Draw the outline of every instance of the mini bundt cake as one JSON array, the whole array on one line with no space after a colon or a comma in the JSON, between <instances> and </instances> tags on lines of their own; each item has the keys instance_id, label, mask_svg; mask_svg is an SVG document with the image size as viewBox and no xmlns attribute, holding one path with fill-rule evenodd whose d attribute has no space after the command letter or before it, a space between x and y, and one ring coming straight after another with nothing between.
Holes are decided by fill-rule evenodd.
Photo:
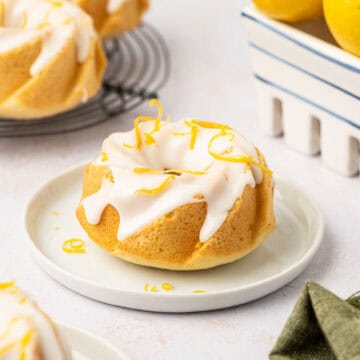
<instances>
[{"instance_id":1,"label":"mini bundt cake","mask_svg":"<svg viewBox=\"0 0 360 360\"><path fill-rule=\"evenodd\" d=\"M142 18L143 14L148 8L148 0L71 0L74 2L92 16L94 20L95 26L102 37L112 37L132 29L137 26L138 26Z\"/></svg>"},{"instance_id":2,"label":"mini bundt cake","mask_svg":"<svg viewBox=\"0 0 360 360\"><path fill-rule=\"evenodd\" d=\"M77 210L77 218L91 239L114 255L132 263L173 270L193 270L209 268L234 261L241 258L259 246L275 225L273 210L273 184L271 171L267 168L263 155L251 144L229 126L203 121L189 119L173 123L162 121L162 107L156 100L152 100L151 105L155 103L160 107L158 118L143 116L135 119L135 130L125 133L115 133L104 141L101 155L95 162L88 164L85 170L82 199Z\"/></svg>"},{"instance_id":3,"label":"mini bundt cake","mask_svg":"<svg viewBox=\"0 0 360 360\"><path fill-rule=\"evenodd\" d=\"M62 112L86 101L97 93L101 85L106 62L102 47L93 25L92 19L83 11L75 5L65 0L0 0L0 117L19 119L25 119L38 118Z\"/></svg>"},{"instance_id":4,"label":"mini bundt cake","mask_svg":"<svg viewBox=\"0 0 360 360\"><path fill-rule=\"evenodd\" d=\"M11 282L9 283L0 283L0 359L7 360L71 360L70 352L61 338L57 330L55 325L49 317L40 310L38 306L22 294L20 290Z\"/></svg>"}]
</instances>

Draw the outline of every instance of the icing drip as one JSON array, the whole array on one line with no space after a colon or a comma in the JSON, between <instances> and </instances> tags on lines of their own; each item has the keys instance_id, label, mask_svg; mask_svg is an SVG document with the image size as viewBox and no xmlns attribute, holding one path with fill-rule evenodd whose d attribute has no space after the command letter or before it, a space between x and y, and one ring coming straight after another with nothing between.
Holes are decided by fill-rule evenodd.
<instances>
[{"instance_id":1,"label":"icing drip","mask_svg":"<svg viewBox=\"0 0 360 360\"><path fill-rule=\"evenodd\" d=\"M107 6L107 10L109 14L116 12L120 7L126 0L108 0Z\"/></svg>"},{"instance_id":2,"label":"icing drip","mask_svg":"<svg viewBox=\"0 0 360 360\"><path fill-rule=\"evenodd\" d=\"M106 155L106 159L99 157L94 164L110 167L112 180L104 179L100 191L82 200L87 221L94 225L99 223L103 209L110 204L118 211L121 219L117 239L122 240L135 233L165 214L185 204L205 201L207 205L207 214L200 232L199 240L204 243L220 228L237 199L241 196L246 186L254 187L262 181L263 171L270 171L259 164L256 148L239 134L228 127L212 123L187 120L174 123L161 122L157 131L153 132L155 117L152 122L146 121L138 124L138 132L134 130L126 133L115 133L104 141L102 150ZM152 132L155 143L145 146L145 134ZM138 134L142 147L123 146L125 144L139 144Z\"/></svg>"},{"instance_id":3,"label":"icing drip","mask_svg":"<svg viewBox=\"0 0 360 360\"><path fill-rule=\"evenodd\" d=\"M92 19L76 6L64 0L59 1L43 0L0 0L0 20L2 24L0 28L0 54L16 48L30 41L41 39L42 43L42 50L30 69L31 76L34 76L43 70L65 46L69 38L74 37L77 49L77 59L79 63L82 63L88 58L92 39L96 36L93 28Z\"/></svg>"},{"instance_id":4,"label":"icing drip","mask_svg":"<svg viewBox=\"0 0 360 360\"><path fill-rule=\"evenodd\" d=\"M66 356L59 340L56 335L52 325L47 317L37 308L35 304L22 295L19 289L14 286L9 286L4 289L0 289L0 358L8 360L29 359L70 360L70 357Z\"/></svg>"}]
</instances>

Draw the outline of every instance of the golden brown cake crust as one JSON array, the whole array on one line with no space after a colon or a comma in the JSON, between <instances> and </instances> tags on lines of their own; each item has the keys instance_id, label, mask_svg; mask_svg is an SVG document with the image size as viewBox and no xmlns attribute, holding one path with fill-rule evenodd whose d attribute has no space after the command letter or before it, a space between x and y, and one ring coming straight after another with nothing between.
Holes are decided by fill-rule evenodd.
<instances>
[{"instance_id":1,"label":"golden brown cake crust","mask_svg":"<svg viewBox=\"0 0 360 360\"><path fill-rule=\"evenodd\" d=\"M180 207L162 216L155 221L133 235L120 242L117 238L118 227L121 223L121 217L113 206L108 205L102 214L100 222L96 225L92 225L87 222L84 209L81 203L76 211L77 218L91 239L112 254L123 259L137 264L173 270L193 270L209 268L234 261L240 259L259 246L265 238L275 228L275 221L273 211L273 185L271 175L264 173L263 181L254 188L247 186L230 211L225 221L215 234L198 249L196 245L199 241L199 233L206 216L207 206L205 202L192 203ZM108 167L90 164L85 169L82 199L98 191L105 177L111 178L111 172ZM260 161L265 165L264 157L259 153Z\"/></svg>"},{"instance_id":2,"label":"golden brown cake crust","mask_svg":"<svg viewBox=\"0 0 360 360\"><path fill-rule=\"evenodd\" d=\"M107 1L103 0L75 0L76 4L86 11L90 15L93 17L95 26L101 36L106 37L113 37L130 30L134 28L140 24L143 15L149 6L148 0L125 0L118 10L113 13L109 14L107 10Z\"/></svg>"}]
</instances>

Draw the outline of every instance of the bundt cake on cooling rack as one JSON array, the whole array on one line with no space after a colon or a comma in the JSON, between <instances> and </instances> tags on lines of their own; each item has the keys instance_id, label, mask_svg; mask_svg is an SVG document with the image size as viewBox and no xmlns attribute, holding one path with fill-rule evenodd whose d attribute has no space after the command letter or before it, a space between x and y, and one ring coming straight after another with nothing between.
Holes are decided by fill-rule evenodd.
<instances>
[{"instance_id":1,"label":"bundt cake on cooling rack","mask_svg":"<svg viewBox=\"0 0 360 360\"><path fill-rule=\"evenodd\" d=\"M35 303L30 300L15 286L13 282L7 283L0 283L0 359L7 360L50 360L71 360L70 352L61 338L55 325L49 317L44 313L40 309Z\"/></svg>"},{"instance_id":2,"label":"bundt cake on cooling rack","mask_svg":"<svg viewBox=\"0 0 360 360\"><path fill-rule=\"evenodd\" d=\"M71 0L74 2L92 16L94 20L95 26L102 37L112 37L132 29L139 25L144 12L149 8L148 0Z\"/></svg>"},{"instance_id":3,"label":"bundt cake on cooling rack","mask_svg":"<svg viewBox=\"0 0 360 360\"><path fill-rule=\"evenodd\" d=\"M92 19L80 8L66 0L0 0L0 117L19 119L28 119L44 117L60 113L86 101L97 93L101 85L106 61L100 42L93 25Z\"/></svg>"},{"instance_id":4,"label":"bundt cake on cooling rack","mask_svg":"<svg viewBox=\"0 0 360 360\"><path fill-rule=\"evenodd\" d=\"M77 218L91 239L114 255L132 263L173 270L193 270L209 268L234 261L243 257L258 247L275 226L273 207L273 187L272 174L259 150L229 126L211 122L189 119L172 123L162 120L162 106L157 100L151 100L150 105L156 104L159 110L158 117L140 116L135 121L134 130L124 133L115 133L104 141L100 157L86 167L84 177L82 199L77 209Z\"/></svg>"}]
</instances>

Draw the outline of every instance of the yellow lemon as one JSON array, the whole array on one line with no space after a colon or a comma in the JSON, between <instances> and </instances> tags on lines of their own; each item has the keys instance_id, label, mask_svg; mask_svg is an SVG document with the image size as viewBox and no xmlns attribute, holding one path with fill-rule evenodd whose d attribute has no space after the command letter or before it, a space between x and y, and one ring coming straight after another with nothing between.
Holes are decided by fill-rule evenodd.
<instances>
[{"instance_id":1,"label":"yellow lemon","mask_svg":"<svg viewBox=\"0 0 360 360\"><path fill-rule=\"evenodd\" d=\"M288 22L297 22L301 21L310 20L322 17L323 13L322 0L253 0L255 4L259 10L265 13L272 18L283 21Z\"/></svg>"},{"instance_id":2,"label":"yellow lemon","mask_svg":"<svg viewBox=\"0 0 360 360\"><path fill-rule=\"evenodd\" d=\"M347 51L355 55L360 56L360 0L324 0L324 12L326 21L334 37L341 47Z\"/></svg>"}]
</instances>

